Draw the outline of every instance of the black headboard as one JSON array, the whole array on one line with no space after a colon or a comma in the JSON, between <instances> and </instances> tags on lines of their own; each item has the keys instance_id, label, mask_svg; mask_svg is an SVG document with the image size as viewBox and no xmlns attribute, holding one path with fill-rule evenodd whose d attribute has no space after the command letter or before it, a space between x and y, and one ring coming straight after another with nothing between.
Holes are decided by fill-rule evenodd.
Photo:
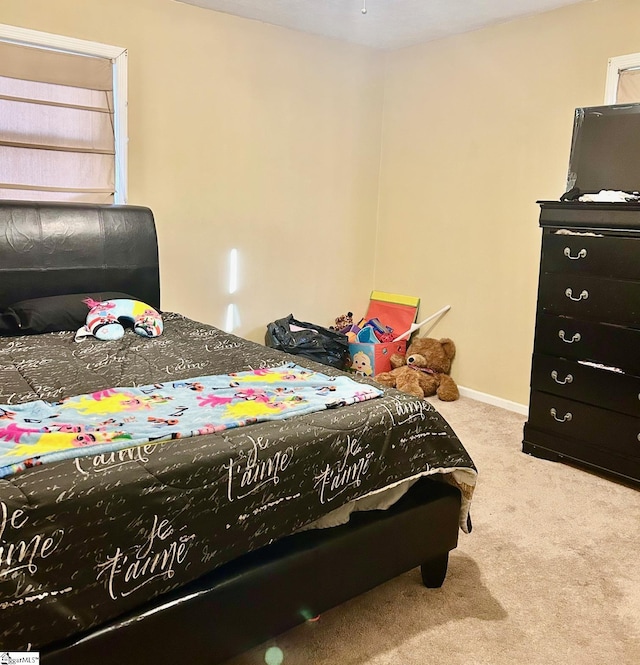
<instances>
[{"instance_id":1,"label":"black headboard","mask_svg":"<svg viewBox=\"0 0 640 665\"><path fill-rule=\"evenodd\" d=\"M153 214L148 208L124 205L65 204L10 201L0 201L0 311L13 303L26 299L65 294L110 291L125 292L156 308L160 309L160 293L157 239Z\"/></svg>"}]
</instances>

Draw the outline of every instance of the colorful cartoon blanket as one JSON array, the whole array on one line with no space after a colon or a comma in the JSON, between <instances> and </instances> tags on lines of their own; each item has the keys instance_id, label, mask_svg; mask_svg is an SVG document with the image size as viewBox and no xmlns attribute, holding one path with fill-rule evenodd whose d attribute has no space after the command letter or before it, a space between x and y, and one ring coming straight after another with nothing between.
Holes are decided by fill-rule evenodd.
<instances>
[{"instance_id":1,"label":"colorful cartoon blanket","mask_svg":"<svg viewBox=\"0 0 640 665\"><path fill-rule=\"evenodd\" d=\"M141 387L119 387L69 398L56 402L36 401L18 405L0 405L0 478L42 463L114 451L147 443L212 433L261 421L282 419L379 397L383 391L368 385L358 383L347 377L332 377L291 364L278 367L154 384Z\"/></svg>"}]
</instances>

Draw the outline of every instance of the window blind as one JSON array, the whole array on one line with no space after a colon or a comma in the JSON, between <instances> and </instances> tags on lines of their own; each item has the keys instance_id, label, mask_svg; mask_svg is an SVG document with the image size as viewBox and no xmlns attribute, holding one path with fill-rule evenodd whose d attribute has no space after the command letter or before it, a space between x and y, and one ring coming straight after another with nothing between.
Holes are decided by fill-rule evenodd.
<instances>
[{"instance_id":1,"label":"window blind","mask_svg":"<svg viewBox=\"0 0 640 665\"><path fill-rule=\"evenodd\" d=\"M630 68L632 69L621 70L619 73L616 103L636 103L640 102L640 68Z\"/></svg>"},{"instance_id":2,"label":"window blind","mask_svg":"<svg viewBox=\"0 0 640 665\"><path fill-rule=\"evenodd\" d=\"M49 200L106 203L113 203L115 184L115 159L112 61L108 59L0 42L0 199Z\"/></svg>"}]
</instances>

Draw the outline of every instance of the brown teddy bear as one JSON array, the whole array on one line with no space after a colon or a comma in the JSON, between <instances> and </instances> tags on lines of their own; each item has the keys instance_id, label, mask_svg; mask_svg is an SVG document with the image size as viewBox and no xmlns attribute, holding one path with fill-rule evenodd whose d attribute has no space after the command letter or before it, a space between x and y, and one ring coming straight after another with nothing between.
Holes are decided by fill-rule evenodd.
<instances>
[{"instance_id":1,"label":"brown teddy bear","mask_svg":"<svg viewBox=\"0 0 640 665\"><path fill-rule=\"evenodd\" d=\"M456 350L454 342L446 337L439 340L432 338L416 338L409 346L405 356L398 354L393 354L390 360L393 370L376 375L375 380L388 387L394 387L420 398L436 394L442 401L453 401L459 399L459 392L456 383L449 375L452 361L455 355Z\"/></svg>"}]
</instances>

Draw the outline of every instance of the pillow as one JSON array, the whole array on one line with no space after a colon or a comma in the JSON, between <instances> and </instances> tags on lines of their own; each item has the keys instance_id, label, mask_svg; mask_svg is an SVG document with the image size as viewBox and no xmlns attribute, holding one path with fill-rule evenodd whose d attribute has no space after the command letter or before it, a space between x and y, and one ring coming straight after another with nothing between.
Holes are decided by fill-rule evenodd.
<instances>
[{"instance_id":1,"label":"pillow","mask_svg":"<svg viewBox=\"0 0 640 665\"><path fill-rule=\"evenodd\" d=\"M0 336L14 335L18 333L17 325L16 321L14 317L4 313L0 313Z\"/></svg>"},{"instance_id":2,"label":"pillow","mask_svg":"<svg viewBox=\"0 0 640 665\"><path fill-rule=\"evenodd\" d=\"M88 298L85 303L91 308L86 317L86 324L77 331L75 339L79 341L86 336L94 336L100 340L109 341L120 339L124 336L124 322L132 325L134 332L138 335L151 338L161 335L163 331L163 322L160 314L153 308L145 303L132 299L116 299L97 301Z\"/></svg>"},{"instance_id":3,"label":"pillow","mask_svg":"<svg viewBox=\"0 0 640 665\"><path fill-rule=\"evenodd\" d=\"M117 292L94 292L88 293L59 295L26 300L15 303L3 313L0 319L0 335L36 334L61 331L75 331L85 324L89 308L84 300L88 298L99 301L117 298L133 298L129 295Z\"/></svg>"}]
</instances>

